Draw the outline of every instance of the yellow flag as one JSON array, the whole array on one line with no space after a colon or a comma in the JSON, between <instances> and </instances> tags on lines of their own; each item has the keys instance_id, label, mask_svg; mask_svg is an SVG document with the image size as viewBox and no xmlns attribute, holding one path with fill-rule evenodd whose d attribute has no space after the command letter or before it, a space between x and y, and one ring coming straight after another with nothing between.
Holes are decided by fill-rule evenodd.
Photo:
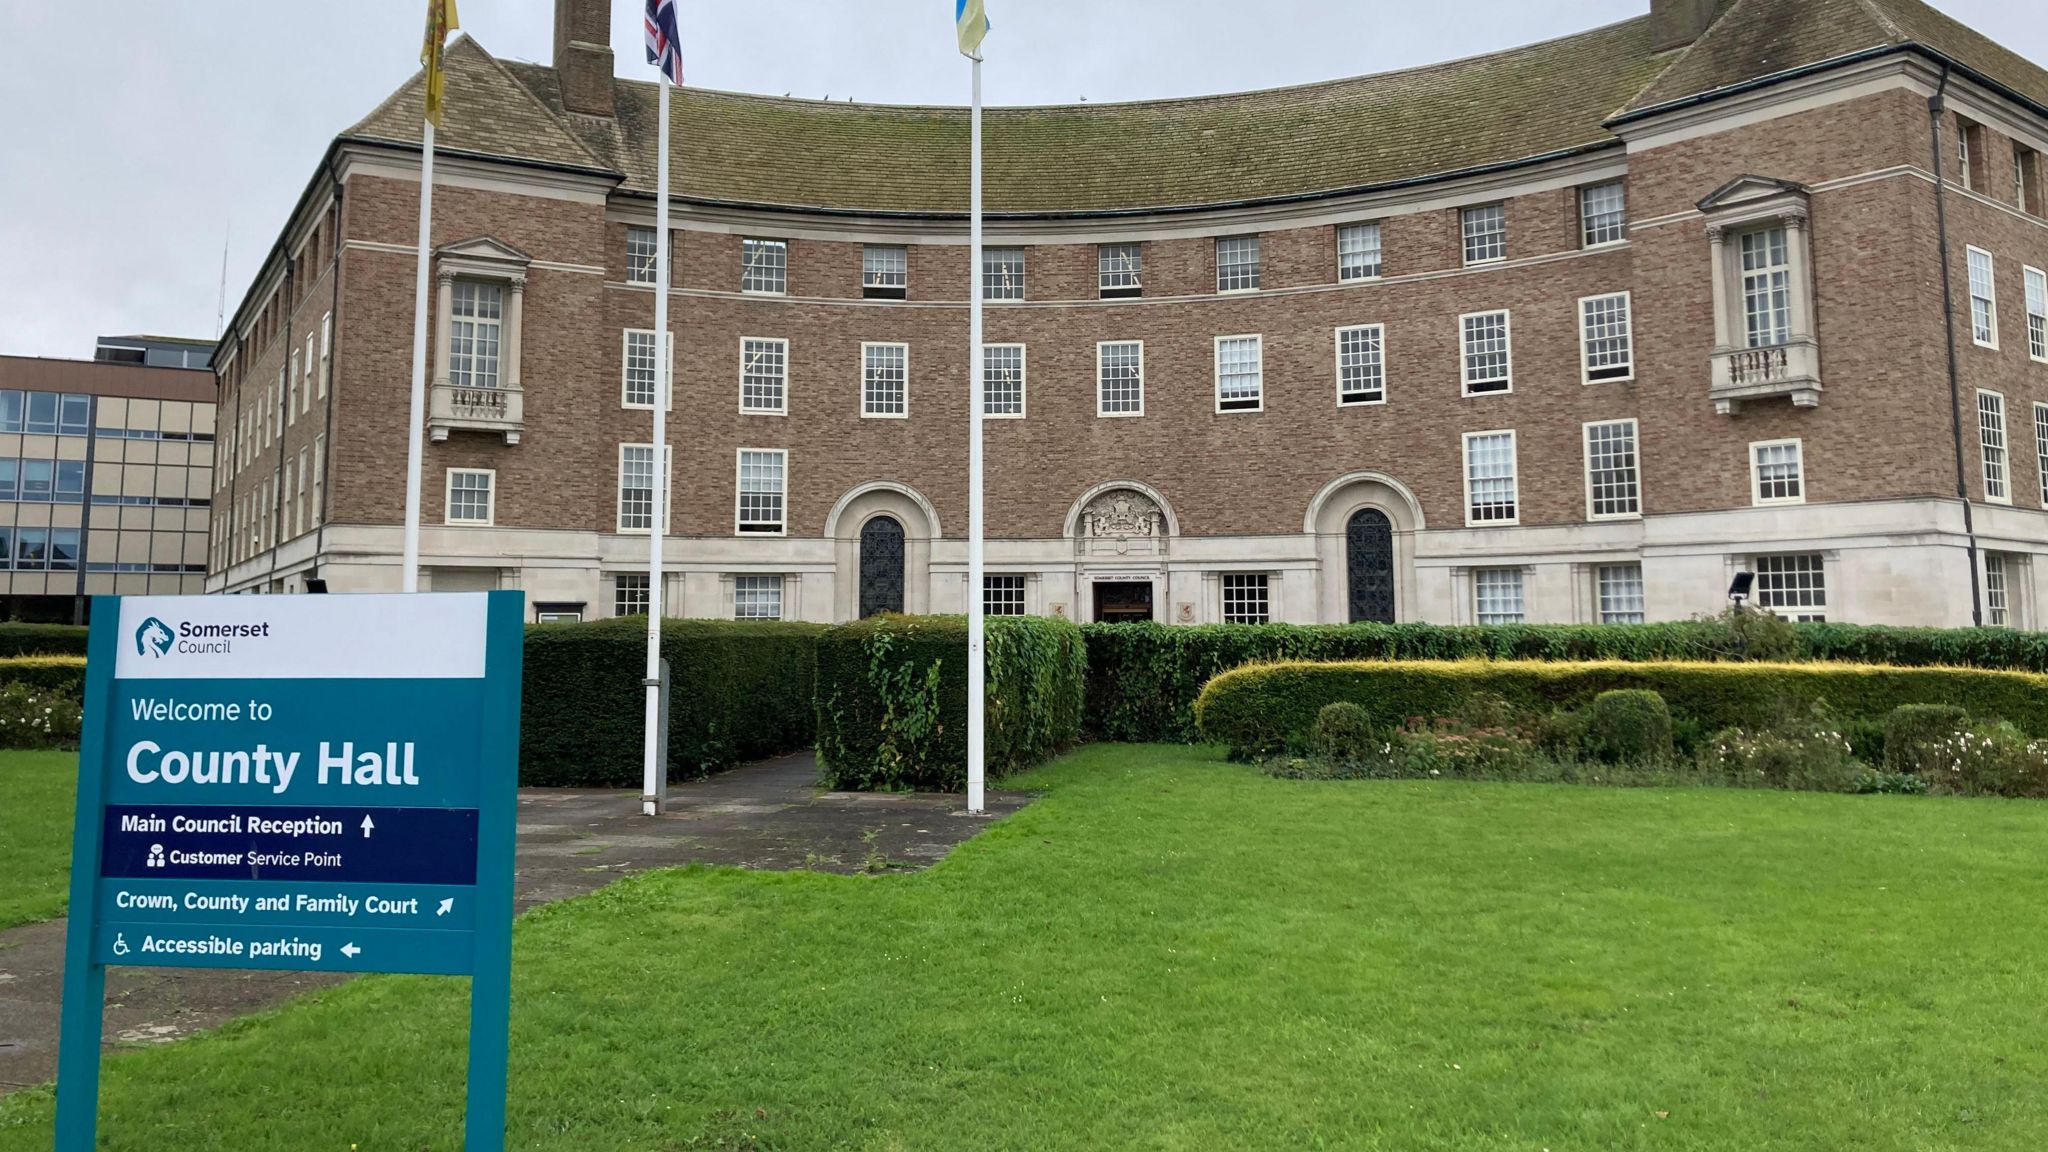
<instances>
[{"instance_id":1,"label":"yellow flag","mask_svg":"<svg viewBox=\"0 0 2048 1152\"><path fill-rule=\"evenodd\" d=\"M459 27L455 0L428 0L428 12L425 38L421 58L426 77L425 118L438 128L441 124L445 77L443 65L443 47L448 33Z\"/></svg>"}]
</instances>

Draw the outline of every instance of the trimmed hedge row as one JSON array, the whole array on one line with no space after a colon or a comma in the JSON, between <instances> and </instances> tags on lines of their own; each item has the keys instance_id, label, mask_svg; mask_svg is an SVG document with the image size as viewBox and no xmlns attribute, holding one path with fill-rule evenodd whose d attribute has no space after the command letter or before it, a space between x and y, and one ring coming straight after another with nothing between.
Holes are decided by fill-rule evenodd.
<instances>
[{"instance_id":1,"label":"trimmed hedge row","mask_svg":"<svg viewBox=\"0 0 2048 1152\"><path fill-rule=\"evenodd\" d=\"M824 785L841 789L963 789L966 769L967 629L965 617L882 617L831 628L817 644L816 742ZM991 780L1047 759L1081 738L1086 654L1079 629L1067 621L1035 617L988 618L986 769Z\"/></svg>"},{"instance_id":2,"label":"trimmed hedge row","mask_svg":"<svg viewBox=\"0 0 2048 1152\"><path fill-rule=\"evenodd\" d=\"M1088 660L1088 735L1094 739L1125 742L1196 742L1199 738L1193 706L1204 685L1218 674L1251 662L1282 660L1314 661L1512 659L1556 661L1613 660L1631 661L1724 659L1734 656L1728 629L1712 620L1624 626L1447 626L1415 624L1169 626L1153 623L1084 626Z\"/></svg>"},{"instance_id":3,"label":"trimmed hedge row","mask_svg":"<svg viewBox=\"0 0 2048 1152\"><path fill-rule=\"evenodd\" d=\"M1411 717L1455 715L1479 692L1499 696L1518 709L1543 712L1580 708L1605 691L1648 688L1662 695L1674 718L1689 721L1705 732L1750 725L1822 702L1845 720L1881 721L1899 705L1938 702L1959 705L1975 716L2001 718L2036 736L2048 735L2048 677L2032 673L1960 668L1907 668L1841 663L1782 664L1489 661L1386 661L1326 663L1288 662L1246 666L1217 676L1202 692L1194 708L1203 737L1227 745L1233 756L1248 757L1307 747L1320 708L1339 701L1359 704L1377 727L1395 728Z\"/></svg>"},{"instance_id":4,"label":"trimmed hedge row","mask_svg":"<svg viewBox=\"0 0 2048 1152\"><path fill-rule=\"evenodd\" d=\"M88 628L77 625L0 622L0 658L36 655L72 655L82 657L87 653Z\"/></svg>"},{"instance_id":5,"label":"trimmed hedge row","mask_svg":"<svg viewBox=\"0 0 2048 1152\"><path fill-rule=\"evenodd\" d=\"M1374 660L1709 661L1742 660L1745 645L1723 618L1639 625L1576 625L1448 626L1417 624L1168 626L1159 624L1084 625L1089 671L1087 729L1090 739L1132 742L1193 742L1199 739L1193 705L1203 686L1215 675L1247 663L1282 660L1341 661ZM1835 661L1912 667L1951 666L2048 672L2048 634L2004 629L1943 629L1827 624L1784 626L1783 651L1771 655L1785 661Z\"/></svg>"},{"instance_id":6,"label":"trimmed hedge row","mask_svg":"<svg viewBox=\"0 0 2048 1152\"><path fill-rule=\"evenodd\" d=\"M30 656L13 655L0 657L0 686L17 683L39 689L66 693L74 700L83 697L85 661L83 656L49 655Z\"/></svg>"},{"instance_id":7,"label":"trimmed hedge row","mask_svg":"<svg viewBox=\"0 0 2048 1152\"><path fill-rule=\"evenodd\" d=\"M669 772L672 780L695 778L747 761L799 750L811 744L816 641L823 626L786 622L670 619L663 621L661 647L673 670L669 709ZM529 626L526 635L521 727L521 783L530 786L637 787L642 783L646 618L631 617L591 622Z\"/></svg>"}]
</instances>

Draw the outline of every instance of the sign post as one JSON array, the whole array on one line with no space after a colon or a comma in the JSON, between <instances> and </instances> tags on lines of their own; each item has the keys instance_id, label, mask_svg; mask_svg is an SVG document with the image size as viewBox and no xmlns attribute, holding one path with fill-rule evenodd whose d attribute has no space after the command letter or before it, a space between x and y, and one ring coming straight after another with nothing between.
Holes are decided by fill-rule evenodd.
<instances>
[{"instance_id":1,"label":"sign post","mask_svg":"<svg viewBox=\"0 0 2048 1152\"><path fill-rule=\"evenodd\" d=\"M273 597L100 597L94 605L89 643L57 1084L57 1152L87 1152L95 1146L105 970L107 964L468 975L472 978L466 1147L473 1152L504 1147L523 598L517 591L467 594Z\"/></svg>"}]
</instances>

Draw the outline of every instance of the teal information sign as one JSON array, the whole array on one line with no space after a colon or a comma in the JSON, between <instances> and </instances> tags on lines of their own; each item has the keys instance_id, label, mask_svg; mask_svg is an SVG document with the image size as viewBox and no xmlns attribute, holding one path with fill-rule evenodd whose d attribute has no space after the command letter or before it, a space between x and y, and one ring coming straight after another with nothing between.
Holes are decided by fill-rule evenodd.
<instances>
[{"instance_id":1,"label":"teal information sign","mask_svg":"<svg viewBox=\"0 0 2048 1152\"><path fill-rule=\"evenodd\" d=\"M57 1087L57 1152L87 1152L95 1146L105 967L119 965L469 975L473 981L466 1147L502 1149L506 1083L523 599L519 592L428 595L95 598L89 643Z\"/></svg>"}]
</instances>

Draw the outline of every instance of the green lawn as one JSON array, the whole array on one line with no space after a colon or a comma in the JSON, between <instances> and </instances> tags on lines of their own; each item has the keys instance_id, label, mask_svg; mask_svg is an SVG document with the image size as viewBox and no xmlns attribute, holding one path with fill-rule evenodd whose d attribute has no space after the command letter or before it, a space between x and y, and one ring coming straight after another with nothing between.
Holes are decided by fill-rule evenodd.
<instances>
[{"instance_id":1,"label":"green lawn","mask_svg":"<svg viewBox=\"0 0 2048 1152\"><path fill-rule=\"evenodd\" d=\"M0 929L62 915L67 901L74 798L78 759L77 752L0 751Z\"/></svg>"},{"instance_id":2,"label":"green lawn","mask_svg":"<svg viewBox=\"0 0 2048 1152\"><path fill-rule=\"evenodd\" d=\"M1707 790L1635 791L1461 783L1275 782L1196 749L1093 746L1025 780L1046 796L924 874L859 877L696 870L649 875L523 918L517 932L510 1127L516 1149L1203 1150L2040 1149L2048 1142L2048 804ZM108 1149L446 1149L458 1146L466 1001L460 981L373 977L208 1036L109 1060L101 1136ZM50 1097L45 1089L0 1102L0 1151L48 1149Z\"/></svg>"}]
</instances>

